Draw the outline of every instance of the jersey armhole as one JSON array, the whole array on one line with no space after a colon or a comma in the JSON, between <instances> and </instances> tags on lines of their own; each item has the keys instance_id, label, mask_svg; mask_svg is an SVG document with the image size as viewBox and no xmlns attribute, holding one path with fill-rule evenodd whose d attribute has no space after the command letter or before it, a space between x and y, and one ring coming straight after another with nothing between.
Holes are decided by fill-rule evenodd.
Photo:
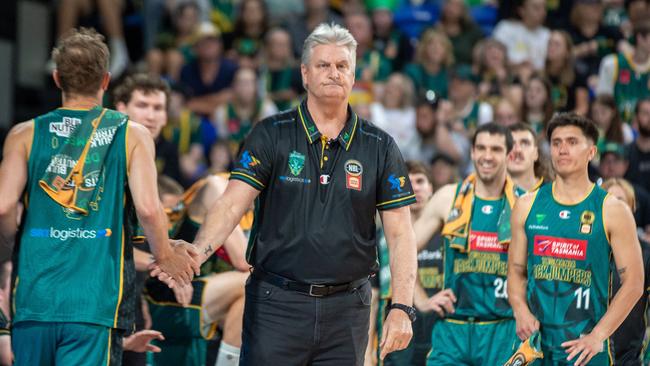
<instances>
[{"instance_id":1,"label":"jersey armhole","mask_svg":"<svg viewBox=\"0 0 650 366\"><path fill-rule=\"evenodd\" d=\"M130 122L131 121L127 120L126 125L125 136L124 140L125 146L125 157L127 181L129 176L130 170L129 168L130 164L130 159L129 142L129 138Z\"/></svg>"},{"instance_id":2,"label":"jersey armhole","mask_svg":"<svg viewBox=\"0 0 650 366\"><path fill-rule=\"evenodd\" d=\"M606 193L605 198L604 196L601 209L602 215L602 224L605 235L607 242L610 246L611 248L610 234L607 228L606 222L605 207L605 203L610 193Z\"/></svg>"}]
</instances>

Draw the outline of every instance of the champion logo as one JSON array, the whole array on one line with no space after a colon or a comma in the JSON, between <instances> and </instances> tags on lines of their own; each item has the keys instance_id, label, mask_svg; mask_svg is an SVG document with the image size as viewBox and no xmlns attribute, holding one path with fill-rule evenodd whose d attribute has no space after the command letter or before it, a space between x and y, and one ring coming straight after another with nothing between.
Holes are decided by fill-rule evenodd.
<instances>
[{"instance_id":1,"label":"champion logo","mask_svg":"<svg viewBox=\"0 0 650 366\"><path fill-rule=\"evenodd\" d=\"M486 205L481 208L481 210L482 212L487 215L492 214L493 210L493 206L489 205Z\"/></svg>"},{"instance_id":2,"label":"champion logo","mask_svg":"<svg viewBox=\"0 0 650 366\"><path fill-rule=\"evenodd\" d=\"M329 184L330 180L330 175L324 174L322 176L321 174L319 180L320 184L325 185Z\"/></svg>"},{"instance_id":3,"label":"champion logo","mask_svg":"<svg viewBox=\"0 0 650 366\"><path fill-rule=\"evenodd\" d=\"M565 219L565 220L570 218L570 216L571 212L567 210L563 210L559 212L559 216L561 219Z\"/></svg>"}]
</instances>

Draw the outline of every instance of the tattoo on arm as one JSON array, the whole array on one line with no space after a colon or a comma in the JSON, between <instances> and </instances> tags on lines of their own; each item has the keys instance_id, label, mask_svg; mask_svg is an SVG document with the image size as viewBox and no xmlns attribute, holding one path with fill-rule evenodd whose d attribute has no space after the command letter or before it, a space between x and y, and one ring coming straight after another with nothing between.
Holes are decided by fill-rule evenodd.
<instances>
[{"instance_id":1,"label":"tattoo on arm","mask_svg":"<svg viewBox=\"0 0 650 366\"><path fill-rule=\"evenodd\" d=\"M209 245L205 248L203 252L205 256L208 256L213 250L211 244L207 244Z\"/></svg>"},{"instance_id":2,"label":"tattoo on arm","mask_svg":"<svg viewBox=\"0 0 650 366\"><path fill-rule=\"evenodd\" d=\"M624 267L617 270L617 271L619 275L619 276L625 273L627 268L628 267Z\"/></svg>"}]
</instances>

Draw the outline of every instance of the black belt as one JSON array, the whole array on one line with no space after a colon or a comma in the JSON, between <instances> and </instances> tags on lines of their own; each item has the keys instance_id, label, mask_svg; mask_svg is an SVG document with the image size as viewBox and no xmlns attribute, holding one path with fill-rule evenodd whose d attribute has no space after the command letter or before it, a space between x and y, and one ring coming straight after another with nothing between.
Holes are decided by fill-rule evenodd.
<instances>
[{"instance_id":1,"label":"black belt","mask_svg":"<svg viewBox=\"0 0 650 366\"><path fill-rule=\"evenodd\" d=\"M324 297L341 292L348 291L358 288L368 281L367 277L347 283L335 285L315 284L310 284L294 281L272 273L266 272L258 268L254 268L252 274L252 276L262 281L267 282L283 289L296 291L315 297Z\"/></svg>"}]
</instances>

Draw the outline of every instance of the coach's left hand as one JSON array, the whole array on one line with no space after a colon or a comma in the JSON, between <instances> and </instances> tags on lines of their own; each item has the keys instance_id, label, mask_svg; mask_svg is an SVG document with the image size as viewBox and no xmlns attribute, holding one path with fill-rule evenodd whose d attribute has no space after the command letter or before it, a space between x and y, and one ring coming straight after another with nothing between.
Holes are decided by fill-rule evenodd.
<instances>
[{"instance_id":1,"label":"coach's left hand","mask_svg":"<svg viewBox=\"0 0 650 366\"><path fill-rule=\"evenodd\" d=\"M595 334L591 333L580 338L562 343L561 345L569 355L566 359L570 361L579 355L574 364L576 366L581 366L585 365L598 353L603 351L603 340L598 337Z\"/></svg>"},{"instance_id":2,"label":"coach's left hand","mask_svg":"<svg viewBox=\"0 0 650 366\"><path fill-rule=\"evenodd\" d=\"M383 326L383 332L380 344L381 352L380 357L383 361L386 355L394 351L403 350L408 346L413 334L411 321L406 313L398 309L392 309L389 313Z\"/></svg>"}]
</instances>

